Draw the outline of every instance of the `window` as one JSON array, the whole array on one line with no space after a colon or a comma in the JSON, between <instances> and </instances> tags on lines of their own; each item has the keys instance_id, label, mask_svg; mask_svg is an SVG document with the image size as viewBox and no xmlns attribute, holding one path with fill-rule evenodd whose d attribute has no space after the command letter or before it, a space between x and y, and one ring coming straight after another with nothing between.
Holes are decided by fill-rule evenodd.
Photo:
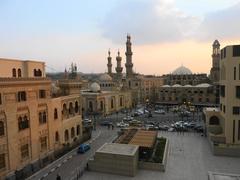
<instances>
[{"instance_id":1,"label":"window","mask_svg":"<svg viewBox=\"0 0 240 180\"><path fill-rule=\"evenodd\" d=\"M234 80L236 80L236 67L234 67Z\"/></svg>"},{"instance_id":2,"label":"window","mask_svg":"<svg viewBox=\"0 0 240 180\"><path fill-rule=\"evenodd\" d=\"M39 90L39 98L46 98L46 90Z\"/></svg>"},{"instance_id":3,"label":"window","mask_svg":"<svg viewBox=\"0 0 240 180\"><path fill-rule=\"evenodd\" d=\"M113 110L114 106L114 101L115 100L111 99L111 107Z\"/></svg>"},{"instance_id":4,"label":"window","mask_svg":"<svg viewBox=\"0 0 240 180\"><path fill-rule=\"evenodd\" d=\"M224 48L223 51L223 58L226 58L226 48Z\"/></svg>"},{"instance_id":5,"label":"window","mask_svg":"<svg viewBox=\"0 0 240 180\"><path fill-rule=\"evenodd\" d=\"M225 87L226 86L222 85L220 87L220 95L223 97L225 97Z\"/></svg>"},{"instance_id":6,"label":"window","mask_svg":"<svg viewBox=\"0 0 240 180\"><path fill-rule=\"evenodd\" d=\"M0 106L2 103L2 96L0 92Z\"/></svg>"},{"instance_id":7,"label":"window","mask_svg":"<svg viewBox=\"0 0 240 180\"><path fill-rule=\"evenodd\" d=\"M237 45L233 46L233 57L239 57L240 55L240 45Z\"/></svg>"},{"instance_id":8,"label":"window","mask_svg":"<svg viewBox=\"0 0 240 180\"><path fill-rule=\"evenodd\" d=\"M27 144L23 145L22 145L20 149L21 153L21 158L24 159L28 158L29 156L29 145Z\"/></svg>"},{"instance_id":9,"label":"window","mask_svg":"<svg viewBox=\"0 0 240 180\"><path fill-rule=\"evenodd\" d=\"M75 136L75 130L73 126L71 129L71 138L74 138Z\"/></svg>"},{"instance_id":10,"label":"window","mask_svg":"<svg viewBox=\"0 0 240 180\"><path fill-rule=\"evenodd\" d=\"M202 102L202 98L199 98L199 102Z\"/></svg>"},{"instance_id":11,"label":"window","mask_svg":"<svg viewBox=\"0 0 240 180\"><path fill-rule=\"evenodd\" d=\"M16 77L16 69L14 67L12 70L12 77Z\"/></svg>"},{"instance_id":12,"label":"window","mask_svg":"<svg viewBox=\"0 0 240 180\"><path fill-rule=\"evenodd\" d=\"M39 112L39 124L45 124L47 121L47 115L46 111L42 111L44 112Z\"/></svg>"},{"instance_id":13,"label":"window","mask_svg":"<svg viewBox=\"0 0 240 180\"><path fill-rule=\"evenodd\" d=\"M69 140L69 135L68 130L65 130L64 137L66 142L67 141Z\"/></svg>"},{"instance_id":14,"label":"window","mask_svg":"<svg viewBox=\"0 0 240 180\"><path fill-rule=\"evenodd\" d=\"M18 69L18 77L22 77L21 70L22 69Z\"/></svg>"},{"instance_id":15,"label":"window","mask_svg":"<svg viewBox=\"0 0 240 180\"><path fill-rule=\"evenodd\" d=\"M71 102L70 101L69 108L69 114L73 115L74 113L73 103Z\"/></svg>"},{"instance_id":16,"label":"window","mask_svg":"<svg viewBox=\"0 0 240 180\"><path fill-rule=\"evenodd\" d=\"M238 140L240 140L240 120L238 120Z\"/></svg>"},{"instance_id":17,"label":"window","mask_svg":"<svg viewBox=\"0 0 240 180\"><path fill-rule=\"evenodd\" d=\"M240 107L234 106L233 109L233 114L237 115L240 114Z\"/></svg>"},{"instance_id":18,"label":"window","mask_svg":"<svg viewBox=\"0 0 240 180\"><path fill-rule=\"evenodd\" d=\"M239 98L240 98L240 86L236 86L236 97Z\"/></svg>"},{"instance_id":19,"label":"window","mask_svg":"<svg viewBox=\"0 0 240 180\"><path fill-rule=\"evenodd\" d=\"M5 154L0 154L0 169L2 169L6 167L5 156Z\"/></svg>"},{"instance_id":20,"label":"window","mask_svg":"<svg viewBox=\"0 0 240 180\"><path fill-rule=\"evenodd\" d=\"M223 105L223 110L224 114L226 111L226 107L227 106Z\"/></svg>"},{"instance_id":21,"label":"window","mask_svg":"<svg viewBox=\"0 0 240 180\"><path fill-rule=\"evenodd\" d=\"M26 92L24 91L19 91L18 94L18 102L25 101L26 101Z\"/></svg>"},{"instance_id":22,"label":"window","mask_svg":"<svg viewBox=\"0 0 240 180\"><path fill-rule=\"evenodd\" d=\"M209 125L219 125L220 123L219 118L215 116L212 116L209 120Z\"/></svg>"},{"instance_id":23,"label":"window","mask_svg":"<svg viewBox=\"0 0 240 180\"><path fill-rule=\"evenodd\" d=\"M27 115L23 116L24 117L20 116L18 118L18 125L19 131L29 128L29 121Z\"/></svg>"},{"instance_id":24,"label":"window","mask_svg":"<svg viewBox=\"0 0 240 180\"><path fill-rule=\"evenodd\" d=\"M235 120L233 120L233 133L232 131L233 135L233 144L235 141Z\"/></svg>"},{"instance_id":25,"label":"window","mask_svg":"<svg viewBox=\"0 0 240 180\"><path fill-rule=\"evenodd\" d=\"M77 125L77 135L80 135L80 125Z\"/></svg>"},{"instance_id":26,"label":"window","mask_svg":"<svg viewBox=\"0 0 240 180\"><path fill-rule=\"evenodd\" d=\"M238 75L239 77L238 78L240 81L240 63L239 65L239 69L238 67L239 72L237 73L239 73Z\"/></svg>"},{"instance_id":27,"label":"window","mask_svg":"<svg viewBox=\"0 0 240 180\"><path fill-rule=\"evenodd\" d=\"M59 140L59 135L58 131L56 131L55 136L55 142L58 142Z\"/></svg>"},{"instance_id":28,"label":"window","mask_svg":"<svg viewBox=\"0 0 240 180\"><path fill-rule=\"evenodd\" d=\"M124 98L120 97L120 106L123 106L123 99Z\"/></svg>"},{"instance_id":29,"label":"window","mask_svg":"<svg viewBox=\"0 0 240 180\"><path fill-rule=\"evenodd\" d=\"M58 119L58 112L56 108L54 110L54 119Z\"/></svg>"},{"instance_id":30,"label":"window","mask_svg":"<svg viewBox=\"0 0 240 180\"><path fill-rule=\"evenodd\" d=\"M45 151L47 148L47 137L45 136L40 138L41 151Z\"/></svg>"},{"instance_id":31,"label":"window","mask_svg":"<svg viewBox=\"0 0 240 180\"><path fill-rule=\"evenodd\" d=\"M4 123L3 121L0 121L0 136L3 136L5 134Z\"/></svg>"},{"instance_id":32,"label":"window","mask_svg":"<svg viewBox=\"0 0 240 180\"><path fill-rule=\"evenodd\" d=\"M75 103L75 113L78 113L79 111L79 106L77 100Z\"/></svg>"}]
</instances>

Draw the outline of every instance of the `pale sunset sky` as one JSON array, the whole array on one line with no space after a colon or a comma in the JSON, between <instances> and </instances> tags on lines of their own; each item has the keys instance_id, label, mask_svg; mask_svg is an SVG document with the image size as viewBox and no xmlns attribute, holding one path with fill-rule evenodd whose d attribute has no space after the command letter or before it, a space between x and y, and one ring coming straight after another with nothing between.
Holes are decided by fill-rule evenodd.
<instances>
[{"instance_id":1,"label":"pale sunset sky","mask_svg":"<svg viewBox=\"0 0 240 180\"><path fill-rule=\"evenodd\" d=\"M125 46L127 32L132 36L132 43L134 70L139 73L160 75L170 73L180 65L184 65L190 69L195 73L209 73L211 66L211 62L212 44L215 39L218 39L222 47L231 44L240 44L240 0L123 0L43 0L39 1L29 0L0 0L0 57L5 58L28 60L38 60L46 62L46 70L49 72L59 72L70 66L71 62L75 62L78 66L78 70L85 73L97 73L106 72L107 68L107 52L109 48L111 49L114 71L116 63L116 56L119 49L123 58L122 67L125 63Z\"/></svg>"}]
</instances>

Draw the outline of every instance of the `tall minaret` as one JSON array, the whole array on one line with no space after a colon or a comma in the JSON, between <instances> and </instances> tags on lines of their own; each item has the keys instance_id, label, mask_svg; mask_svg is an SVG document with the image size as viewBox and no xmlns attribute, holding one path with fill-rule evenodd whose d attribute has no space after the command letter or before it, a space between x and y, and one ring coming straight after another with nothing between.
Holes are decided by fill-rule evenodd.
<instances>
[{"instance_id":1,"label":"tall minaret","mask_svg":"<svg viewBox=\"0 0 240 180\"><path fill-rule=\"evenodd\" d=\"M115 69L117 73L117 78L120 79L122 78L122 73L123 67L121 67L122 56L121 58L120 53L118 49L118 54L116 58L117 63L117 67Z\"/></svg>"},{"instance_id":2,"label":"tall minaret","mask_svg":"<svg viewBox=\"0 0 240 180\"><path fill-rule=\"evenodd\" d=\"M110 49L109 48L108 55L108 59L107 57L108 61L108 65L107 63L108 70L108 74L111 75L112 75L112 62L111 61L112 59L110 55L111 55Z\"/></svg>"},{"instance_id":3,"label":"tall minaret","mask_svg":"<svg viewBox=\"0 0 240 180\"><path fill-rule=\"evenodd\" d=\"M133 74L133 69L132 56L133 52L132 54L131 45L132 45L131 43L131 39L130 35L127 35L126 50L126 54L125 52L126 58L126 65L125 63L126 70L126 74L127 78L131 77Z\"/></svg>"},{"instance_id":4,"label":"tall minaret","mask_svg":"<svg viewBox=\"0 0 240 180\"><path fill-rule=\"evenodd\" d=\"M212 46L212 51L213 49L212 56L212 67L210 73L210 77L213 82L218 82L220 78L220 44L218 40L215 40Z\"/></svg>"}]
</instances>

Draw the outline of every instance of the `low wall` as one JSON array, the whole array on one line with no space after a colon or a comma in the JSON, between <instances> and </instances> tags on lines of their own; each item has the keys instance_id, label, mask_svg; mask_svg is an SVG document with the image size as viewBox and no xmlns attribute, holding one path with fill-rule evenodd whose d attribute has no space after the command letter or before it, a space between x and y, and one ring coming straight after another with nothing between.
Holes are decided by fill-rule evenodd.
<instances>
[{"instance_id":1,"label":"low wall","mask_svg":"<svg viewBox=\"0 0 240 180\"><path fill-rule=\"evenodd\" d=\"M240 157L240 146L229 145L223 144L217 144L219 145L212 143L214 142L210 142L213 154L219 156L223 156L236 157Z\"/></svg>"},{"instance_id":2,"label":"low wall","mask_svg":"<svg viewBox=\"0 0 240 180\"><path fill-rule=\"evenodd\" d=\"M158 163L150 162L139 161L138 164L139 169L153 170L160 171L164 172L166 169L167 160L169 152L169 141L170 140L166 139L165 150L164 149L163 161L162 163Z\"/></svg>"}]
</instances>

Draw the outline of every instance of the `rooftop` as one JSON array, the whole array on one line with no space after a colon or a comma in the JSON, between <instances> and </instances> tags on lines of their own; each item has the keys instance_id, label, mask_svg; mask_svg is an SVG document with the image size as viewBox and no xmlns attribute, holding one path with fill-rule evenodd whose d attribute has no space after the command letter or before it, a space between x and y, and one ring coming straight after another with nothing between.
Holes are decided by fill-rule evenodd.
<instances>
[{"instance_id":1,"label":"rooftop","mask_svg":"<svg viewBox=\"0 0 240 180\"><path fill-rule=\"evenodd\" d=\"M152 148L155 142L157 135L157 131L150 131L142 130L138 130L129 143L129 144L138 145L142 147Z\"/></svg>"},{"instance_id":2,"label":"rooftop","mask_svg":"<svg viewBox=\"0 0 240 180\"><path fill-rule=\"evenodd\" d=\"M138 146L136 145L125 144L111 143L105 143L101 148L97 150L97 153L106 153L113 154L126 155L131 156L135 154L138 149Z\"/></svg>"}]
</instances>

